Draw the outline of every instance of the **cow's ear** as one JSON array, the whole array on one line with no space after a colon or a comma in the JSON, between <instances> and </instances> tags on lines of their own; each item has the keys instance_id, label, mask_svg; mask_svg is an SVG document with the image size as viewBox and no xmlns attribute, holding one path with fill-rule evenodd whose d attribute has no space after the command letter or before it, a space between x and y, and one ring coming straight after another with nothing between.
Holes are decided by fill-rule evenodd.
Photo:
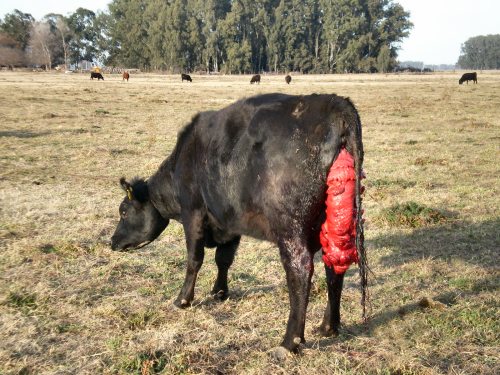
<instances>
[{"instance_id":1,"label":"cow's ear","mask_svg":"<svg viewBox=\"0 0 500 375\"><path fill-rule=\"evenodd\" d=\"M129 200L133 200L133 190L131 184L126 181L124 177L121 177L120 180L120 184L126 193Z\"/></svg>"}]
</instances>

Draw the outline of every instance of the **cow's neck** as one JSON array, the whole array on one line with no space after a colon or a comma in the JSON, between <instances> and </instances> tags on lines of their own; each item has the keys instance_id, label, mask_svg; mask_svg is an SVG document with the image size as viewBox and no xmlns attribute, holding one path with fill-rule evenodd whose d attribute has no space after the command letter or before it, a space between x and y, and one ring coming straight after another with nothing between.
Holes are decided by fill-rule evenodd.
<instances>
[{"instance_id":1,"label":"cow's neck","mask_svg":"<svg viewBox=\"0 0 500 375\"><path fill-rule=\"evenodd\" d=\"M157 172L150 177L147 182L151 201L155 207L165 219L174 219L179 220L180 216L180 206L178 202L172 180L172 171L171 164L167 158L160 166Z\"/></svg>"}]
</instances>

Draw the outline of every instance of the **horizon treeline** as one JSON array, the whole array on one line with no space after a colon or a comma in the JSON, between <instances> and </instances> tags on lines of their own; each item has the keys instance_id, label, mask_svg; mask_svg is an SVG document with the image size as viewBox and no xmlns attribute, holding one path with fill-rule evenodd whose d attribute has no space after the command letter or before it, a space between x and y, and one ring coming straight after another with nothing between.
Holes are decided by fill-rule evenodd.
<instances>
[{"instance_id":1,"label":"horizon treeline","mask_svg":"<svg viewBox=\"0 0 500 375\"><path fill-rule=\"evenodd\" d=\"M412 25L408 13L397 3L391 0L173 0L146 0L140 1L114 0L109 5L109 33L110 39L108 63L175 71L221 71L227 73L252 73L264 71L298 71L306 73L389 71L395 64L400 41L407 36Z\"/></svg>"},{"instance_id":2,"label":"horizon treeline","mask_svg":"<svg viewBox=\"0 0 500 375\"><path fill-rule=\"evenodd\" d=\"M490 35L485 36L481 35L470 38L464 43L462 45L461 50L461 54L458 60L458 65L467 69L500 69L500 34Z\"/></svg>"},{"instance_id":3,"label":"horizon treeline","mask_svg":"<svg viewBox=\"0 0 500 375\"><path fill-rule=\"evenodd\" d=\"M56 64L69 64L84 60L92 61L111 66L180 72L205 71L209 72L242 73L299 71L305 73L362 72L388 72L396 65L398 49L403 38L408 36L412 26L408 13L397 2L389 0L136 0L114 0L109 4L107 12L95 12L80 7L71 15L48 14L40 21L35 21L30 14L16 10L0 20L0 48L8 49L18 62L23 60L20 54L13 54L13 50L23 50L24 60L50 68Z\"/></svg>"}]
</instances>

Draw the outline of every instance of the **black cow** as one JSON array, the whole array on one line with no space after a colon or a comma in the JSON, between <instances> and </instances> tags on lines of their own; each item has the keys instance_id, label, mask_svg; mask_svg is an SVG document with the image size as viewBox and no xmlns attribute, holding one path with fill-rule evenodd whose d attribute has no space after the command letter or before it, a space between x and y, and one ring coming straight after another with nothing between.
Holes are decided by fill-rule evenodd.
<instances>
[{"instance_id":1,"label":"black cow","mask_svg":"<svg viewBox=\"0 0 500 375\"><path fill-rule=\"evenodd\" d=\"M285 80L287 84L291 84L290 83L292 79L292 78L290 75L286 75Z\"/></svg>"},{"instance_id":2,"label":"black cow","mask_svg":"<svg viewBox=\"0 0 500 375\"><path fill-rule=\"evenodd\" d=\"M104 78L101 73L91 72L90 80L91 79L92 81L95 77L96 78L99 80L104 80Z\"/></svg>"},{"instance_id":3,"label":"black cow","mask_svg":"<svg viewBox=\"0 0 500 375\"><path fill-rule=\"evenodd\" d=\"M191 79L190 75L182 73L181 75L182 83L185 80L191 82L192 82L192 77Z\"/></svg>"},{"instance_id":4,"label":"black cow","mask_svg":"<svg viewBox=\"0 0 500 375\"><path fill-rule=\"evenodd\" d=\"M180 221L184 227L187 249L187 271L184 284L174 304L184 309L193 302L195 283L198 272L203 263L205 247L216 247L215 258L219 271L212 292L216 298L225 299L228 294L227 276L242 234L277 244L286 274L291 309L284 339L276 353L283 353L283 348L296 352L304 341L304 326L313 270L313 256L321 247L319 240L320 227L325 219L326 178L330 167L343 146L354 156L356 173L357 243L361 267L360 272L365 269L361 212L360 184L363 155L360 118L351 100L334 95L295 96L280 94L266 94L239 101L221 110L200 113L179 133L176 146L170 155L149 179L119 180L127 195L119 206L120 220L111 240L112 250L121 250L142 247L156 239L172 219ZM340 323L339 306L344 276L325 266L328 289L328 303L319 332L326 336L337 334Z\"/></svg>"},{"instance_id":5,"label":"black cow","mask_svg":"<svg viewBox=\"0 0 500 375\"><path fill-rule=\"evenodd\" d=\"M260 74L257 74L253 76L252 77L250 81L250 84L256 83L260 84L261 77Z\"/></svg>"},{"instance_id":6,"label":"black cow","mask_svg":"<svg viewBox=\"0 0 500 375\"><path fill-rule=\"evenodd\" d=\"M477 84L477 73L475 72L471 72L473 73L464 73L460 79L459 78L459 83L460 85L465 81L468 85L468 82L469 80L475 82L473 83Z\"/></svg>"}]
</instances>

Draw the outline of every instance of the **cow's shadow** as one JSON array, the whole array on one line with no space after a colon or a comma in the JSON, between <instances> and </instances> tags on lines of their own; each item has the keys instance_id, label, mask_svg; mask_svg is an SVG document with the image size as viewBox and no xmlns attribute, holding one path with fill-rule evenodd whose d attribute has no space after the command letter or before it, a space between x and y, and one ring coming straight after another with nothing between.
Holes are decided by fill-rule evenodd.
<instances>
[{"instance_id":1,"label":"cow's shadow","mask_svg":"<svg viewBox=\"0 0 500 375\"><path fill-rule=\"evenodd\" d=\"M456 222L445 225L417 229L409 233L384 234L369 241L371 249L384 247L393 249L392 253L380 260L381 266L395 267L416 260L424 258L432 258L447 261L454 259L460 259L468 263L486 268L497 267L499 259L500 239L500 218L477 223L465 222Z\"/></svg>"},{"instance_id":2,"label":"cow's shadow","mask_svg":"<svg viewBox=\"0 0 500 375\"><path fill-rule=\"evenodd\" d=\"M478 223L458 222L441 226L417 229L410 233L382 235L368 242L372 252L381 247L392 248L392 253L381 258L379 267L396 267L410 262L419 260L425 257L447 261L458 258L472 265L488 269L498 269L500 242L500 219L494 219ZM323 338L307 346L326 347L340 341L347 341L355 337L364 336L370 336L377 328L386 324L395 319L399 319L428 307L423 305L421 301L415 301L385 310L371 316L368 323L355 323L341 327L341 337ZM462 299L487 291L498 291L499 285L494 278L479 279L465 289L457 288L443 292L431 291L429 297L443 306L453 305L458 297ZM383 280L377 278L377 282L383 282Z\"/></svg>"},{"instance_id":3,"label":"cow's shadow","mask_svg":"<svg viewBox=\"0 0 500 375\"><path fill-rule=\"evenodd\" d=\"M371 316L366 324L362 322L341 326L340 336L336 337L322 337L315 342L307 343L305 347L316 347L323 348L332 346L337 342L343 342L348 341L357 337L367 336L371 336L376 329L387 324L396 319L403 319L408 316L411 320L411 315L415 312L430 308L437 308L428 306L419 301L415 301L400 306L396 308L392 308ZM498 286L494 280L489 280L483 279L473 284L470 289L466 291L460 290L454 290L436 294L432 296L432 300L438 302L438 308L446 308L445 306L452 304L455 299L459 296L463 299L481 292L498 291ZM315 332L316 336L319 333Z\"/></svg>"}]
</instances>

